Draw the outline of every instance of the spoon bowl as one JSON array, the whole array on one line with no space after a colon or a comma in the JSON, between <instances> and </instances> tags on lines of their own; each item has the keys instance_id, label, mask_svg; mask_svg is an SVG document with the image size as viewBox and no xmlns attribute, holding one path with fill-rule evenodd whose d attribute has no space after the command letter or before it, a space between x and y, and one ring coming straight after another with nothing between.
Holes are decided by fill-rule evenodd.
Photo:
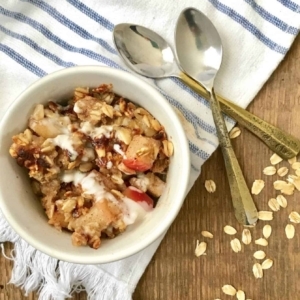
<instances>
[{"instance_id":1,"label":"spoon bowl","mask_svg":"<svg viewBox=\"0 0 300 300\"><path fill-rule=\"evenodd\" d=\"M212 88L214 79L221 65L223 52L221 39L212 22L202 13L193 9L186 9L181 15L178 20L175 36L176 50L179 61L181 66L188 75L206 87Z\"/></svg>"},{"instance_id":2,"label":"spoon bowl","mask_svg":"<svg viewBox=\"0 0 300 300\"><path fill-rule=\"evenodd\" d=\"M178 77L187 85L200 95L209 100L210 95L203 86L194 80L179 69L174 55L172 49L162 37L148 28L139 25L126 23L122 23L115 26L113 34L113 39L117 50L128 67L137 73L146 77L159 79L169 77ZM300 151L300 141L294 137L278 128L268 123L235 104L216 94L217 99L220 103L222 111L237 121L259 138L271 149L281 157L287 159L295 157ZM189 65L188 58L181 54L184 50L183 46L177 45L178 51L183 64L187 71L194 67ZM208 50L207 55L212 55ZM196 80L202 79L196 76Z\"/></svg>"},{"instance_id":3,"label":"spoon bowl","mask_svg":"<svg viewBox=\"0 0 300 300\"><path fill-rule=\"evenodd\" d=\"M126 24L122 24L116 25L114 29L114 42L121 56L129 67L139 74L151 78L163 78L173 76L175 76L175 70L176 64L174 55L172 50L166 41L162 37L145 27L137 25L124 23Z\"/></svg>"}]
</instances>

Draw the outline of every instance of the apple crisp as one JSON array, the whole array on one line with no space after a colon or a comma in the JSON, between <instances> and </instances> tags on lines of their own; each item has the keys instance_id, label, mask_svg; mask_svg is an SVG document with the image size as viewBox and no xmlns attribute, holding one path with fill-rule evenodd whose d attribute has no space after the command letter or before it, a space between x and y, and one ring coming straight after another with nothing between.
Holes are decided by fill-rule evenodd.
<instances>
[{"instance_id":1,"label":"apple crisp","mask_svg":"<svg viewBox=\"0 0 300 300\"><path fill-rule=\"evenodd\" d=\"M86 245L96 249L101 245L101 237L113 238L124 230L137 219L153 209L157 200L163 192L170 159L173 153L173 145L168 139L163 126L145 109L120 96L116 95L111 84L103 84L96 88L76 88L73 96L65 106L51 101L45 105L41 104L36 105L28 122L28 127L25 131L14 136L9 152L19 165L27 169L31 182L33 190L40 200L48 218L48 223L52 225L59 230L65 229L72 232L72 243L77 246Z\"/></svg>"}]
</instances>

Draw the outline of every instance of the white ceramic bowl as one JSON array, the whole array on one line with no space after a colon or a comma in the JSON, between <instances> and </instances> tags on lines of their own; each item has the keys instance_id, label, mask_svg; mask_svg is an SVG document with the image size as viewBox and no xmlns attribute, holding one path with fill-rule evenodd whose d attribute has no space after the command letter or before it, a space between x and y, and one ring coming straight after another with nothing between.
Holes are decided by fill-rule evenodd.
<instances>
[{"instance_id":1,"label":"white ceramic bowl","mask_svg":"<svg viewBox=\"0 0 300 300\"><path fill-rule=\"evenodd\" d=\"M11 105L0 122L0 207L7 220L16 232L25 240L35 248L51 256L61 260L76 263L91 264L112 262L135 254L153 242L167 230L180 210L185 197L190 171L190 160L187 140L179 119L165 98L155 89L140 79L126 72L104 67L94 66L82 66L65 69L51 74L39 80L26 89ZM129 99L148 110L163 124L170 139L173 143L175 151L170 164L166 188L150 218L146 218L141 222L129 226L124 233L111 240L103 239L100 248L96 250L88 247L74 247L71 242L71 234L67 232L59 232L53 227L47 224L47 218L39 201L34 195L31 188L26 170L17 165L16 161L9 156L9 148L12 142L12 136L23 131L26 127L28 119L36 103L45 103L50 100L55 101L70 98L75 87L82 86L97 86L102 83L112 83L116 93Z\"/></svg>"}]
</instances>

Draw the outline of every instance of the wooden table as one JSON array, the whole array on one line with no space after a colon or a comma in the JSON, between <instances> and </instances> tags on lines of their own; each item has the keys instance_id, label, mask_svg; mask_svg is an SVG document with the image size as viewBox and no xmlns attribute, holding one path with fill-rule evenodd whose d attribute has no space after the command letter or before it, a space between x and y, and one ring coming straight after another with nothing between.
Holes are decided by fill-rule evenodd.
<instances>
[{"instance_id":1,"label":"wooden table","mask_svg":"<svg viewBox=\"0 0 300 300\"><path fill-rule=\"evenodd\" d=\"M271 224L273 231L267 247L263 247L253 244L243 245L241 253L234 253L230 247L230 240L234 238L223 233L223 227L228 224L237 228L238 232L237 237L241 237L242 227L237 224L233 212L230 198L230 194L220 148L218 149L204 165L201 174L187 198L177 218L164 239L141 279L133 296L133 300L187 300L236 299L222 294L221 287L226 284L230 284L237 288L245 291L247 298L255 300L300 300L300 225L295 224L296 232L294 239L288 240L285 235L284 229L288 221L288 214L294 210L300 212L300 192L295 192L294 196L287 196L288 202L288 207L274 214L274 220L269 222L260 221L255 228L251 230L254 239L260 238L262 234L262 227L266 224ZM300 138L300 36L298 36L287 56L262 89L250 106L249 110L260 117ZM262 172L263 168L270 165L269 158L273 153L255 137L241 127L242 135L232 142L249 186L257 179L263 179L266 183L264 190L257 196L253 196L259 210L268 210L267 200L277 194L271 185L279 176L265 176ZM0 260L0 300L37 299L36 294L31 294L28 298L23 296L21 289L6 284L10 279L12 264L1 255ZM252 266L255 261L252 255L257 249L264 249L268 258L275 260L272 268L264 271L264 277L260 279L255 279L252 273ZM195 257L194 252L197 239L208 242L207 256ZM217 188L216 193L210 194L204 189L204 181L211 178L216 182ZM201 236L201 230L210 230L214 235L213 239L206 239ZM73 297L78 300L86 300L86 295L82 293ZM283 162L278 166L289 166L288 162ZM12 245L6 244L6 250L12 249Z\"/></svg>"}]
</instances>

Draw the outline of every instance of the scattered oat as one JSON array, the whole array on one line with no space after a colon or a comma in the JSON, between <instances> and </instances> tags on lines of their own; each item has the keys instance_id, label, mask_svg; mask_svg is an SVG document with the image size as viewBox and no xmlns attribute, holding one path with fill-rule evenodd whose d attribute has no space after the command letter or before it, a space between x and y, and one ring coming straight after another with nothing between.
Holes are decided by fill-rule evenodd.
<instances>
[{"instance_id":1,"label":"scattered oat","mask_svg":"<svg viewBox=\"0 0 300 300\"><path fill-rule=\"evenodd\" d=\"M269 211L259 211L258 214L258 219L261 220L265 221L269 221L273 219L273 212Z\"/></svg>"},{"instance_id":2,"label":"scattered oat","mask_svg":"<svg viewBox=\"0 0 300 300\"><path fill-rule=\"evenodd\" d=\"M264 238L260 238L256 240L255 239L255 244L263 246L267 246L268 245L268 241Z\"/></svg>"},{"instance_id":3,"label":"scattered oat","mask_svg":"<svg viewBox=\"0 0 300 300\"><path fill-rule=\"evenodd\" d=\"M207 231L202 231L201 233L203 237L212 238L213 238L213 234L211 232Z\"/></svg>"},{"instance_id":4,"label":"scattered oat","mask_svg":"<svg viewBox=\"0 0 300 300\"><path fill-rule=\"evenodd\" d=\"M206 190L210 193L214 193L216 190L216 185L214 181L212 180L206 180L205 182L205 186Z\"/></svg>"},{"instance_id":5,"label":"scattered oat","mask_svg":"<svg viewBox=\"0 0 300 300\"><path fill-rule=\"evenodd\" d=\"M276 168L273 166L269 166L265 168L264 167L263 173L266 175L270 175L268 176L276 174Z\"/></svg>"},{"instance_id":6,"label":"scattered oat","mask_svg":"<svg viewBox=\"0 0 300 300\"><path fill-rule=\"evenodd\" d=\"M294 157L290 159L288 159L289 164L291 164L291 165L297 161L297 159L298 158Z\"/></svg>"},{"instance_id":7,"label":"scattered oat","mask_svg":"<svg viewBox=\"0 0 300 300\"><path fill-rule=\"evenodd\" d=\"M295 229L294 225L290 224L288 224L287 226L286 224L285 231L286 235L288 239L292 239L294 237L295 233Z\"/></svg>"},{"instance_id":8,"label":"scattered oat","mask_svg":"<svg viewBox=\"0 0 300 300\"><path fill-rule=\"evenodd\" d=\"M276 199L275 198L271 198L268 202L268 206L274 211L278 211L280 210L280 206Z\"/></svg>"},{"instance_id":9,"label":"scattered oat","mask_svg":"<svg viewBox=\"0 0 300 300\"><path fill-rule=\"evenodd\" d=\"M269 259L266 259L261 265L263 270L270 269L273 265L273 260Z\"/></svg>"},{"instance_id":10,"label":"scattered oat","mask_svg":"<svg viewBox=\"0 0 300 300\"><path fill-rule=\"evenodd\" d=\"M242 242L247 245L251 243L252 238L251 233L249 229L245 228L242 233Z\"/></svg>"},{"instance_id":11,"label":"scattered oat","mask_svg":"<svg viewBox=\"0 0 300 300\"><path fill-rule=\"evenodd\" d=\"M295 186L298 191L300 191L300 177L293 175L289 175L287 181Z\"/></svg>"},{"instance_id":12,"label":"scattered oat","mask_svg":"<svg viewBox=\"0 0 300 300\"><path fill-rule=\"evenodd\" d=\"M296 169L298 170L295 170L295 174L300 177L300 169Z\"/></svg>"},{"instance_id":13,"label":"scattered oat","mask_svg":"<svg viewBox=\"0 0 300 300\"><path fill-rule=\"evenodd\" d=\"M240 241L236 238L232 240L231 240L230 244L232 249L235 253L237 253L241 251L241 245Z\"/></svg>"},{"instance_id":14,"label":"scattered oat","mask_svg":"<svg viewBox=\"0 0 300 300\"><path fill-rule=\"evenodd\" d=\"M265 185L264 181L262 180L255 180L253 183L251 191L252 194L257 195L261 192Z\"/></svg>"},{"instance_id":15,"label":"scattered oat","mask_svg":"<svg viewBox=\"0 0 300 300\"><path fill-rule=\"evenodd\" d=\"M288 195L293 195L295 187L293 184L289 183L281 190L282 195L283 194Z\"/></svg>"},{"instance_id":16,"label":"scattered oat","mask_svg":"<svg viewBox=\"0 0 300 300\"><path fill-rule=\"evenodd\" d=\"M278 203L281 207L286 208L287 206L287 202L286 198L282 195L278 195L276 198L276 199Z\"/></svg>"},{"instance_id":17,"label":"scattered oat","mask_svg":"<svg viewBox=\"0 0 300 300\"><path fill-rule=\"evenodd\" d=\"M229 136L231 140L232 139L237 138L241 133L241 131L239 127L234 127L230 132Z\"/></svg>"},{"instance_id":18,"label":"scattered oat","mask_svg":"<svg viewBox=\"0 0 300 300\"><path fill-rule=\"evenodd\" d=\"M263 276L263 270L261 264L257 263L256 262L253 266L253 273L256 279L257 278L262 278Z\"/></svg>"},{"instance_id":19,"label":"scattered oat","mask_svg":"<svg viewBox=\"0 0 300 300\"><path fill-rule=\"evenodd\" d=\"M292 168L295 170L300 169L300 162L295 162L292 164Z\"/></svg>"},{"instance_id":20,"label":"scattered oat","mask_svg":"<svg viewBox=\"0 0 300 300\"><path fill-rule=\"evenodd\" d=\"M224 228L224 232L229 235L235 235L237 232L237 230L233 227L229 225L226 225Z\"/></svg>"},{"instance_id":21,"label":"scattered oat","mask_svg":"<svg viewBox=\"0 0 300 300\"><path fill-rule=\"evenodd\" d=\"M297 212L294 211L289 214L289 218L292 223L300 223L300 214Z\"/></svg>"},{"instance_id":22,"label":"scattered oat","mask_svg":"<svg viewBox=\"0 0 300 300\"><path fill-rule=\"evenodd\" d=\"M268 239L271 235L272 231L272 227L269 225L265 225L263 228L263 235L265 239Z\"/></svg>"},{"instance_id":23,"label":"scattered oat","mask_svg":"<svg viewBox=\"0 0 300 300\"><path fill-rule=\"evenodd\" d=\"M227 295L234 296L235 296L237 291L236 290L232 285L224 285L222 288L223 293Z\"/></svg>"},{"instance_id":24,"label":"scattered oat","mask_svg":"<svg viewBox=\"0 0 300 300\"><path fill-rule=\"evenodd\" d=\"M237 299L240 300L245 300L245 292L241 290L238 290L236 294Z\"/></svg>"},{"instance_id":25,"label":"scattered oat","mask_svg":"<svg viewBox=\"0 0 300 300\"><path fill-rule=\"evenodd\" d=\"M290 170L286 167L282 167L277 170L277 174L281 177L286 176L289 171Z\"/></svg>"},{"instance_id":26,"label":"scattered oat","mask_svg":"<svg viewBox=\"0 0 300 300\"><path fill-rule=\"evenodd\" d=\"M275 153L270 157L270 161L272 165L275 165L282 161L283 159L280 157Z\"/></svg>"},{"instance_id":27,"label":"scattered oat","mask_svg":"<svg viewBox=\"0 0 300 300\"><path fill-rule=\"evenodd\" d=\"M205 255L206 247L207 249L207 244L204 242L199 243L199 240L197 240L197 243L195 251L195 255L198 257L202 255Z\"/></svg>"},{"instance_id":28,"label":"scattered oat","mask_svg":"<svg viewBox=\"0 0 300 300\"><path fill-rule=\"evenodd\" d=\"M273 184L275 190L281 190L287 186L285 185L289 184L285 181L281 180L276 180Z\"/></svg>"},{"instance_id":29,"label":"scattered oat","mask_svg":"<svg viewBox=\"0 0 300 300\"><path fill-rule=\"evenodd\" d=\"M256 251L253 255L255 257L253 258L260 259L264 259L266 256L265 252L261 250Z\"/></svg>"},{"instance_id":30,"label":"scattered oat","mask_svg":"<svg viewBox=\"0 0 300 300\"><path fill-rule=\"evenodd\" d=\"M292 195L294 191L295 186L291 183L282 180L278 180L273 183L273 185L275 190L280 190L281 192L282 193L288 195Z\"/></svg>"}]
</instances>

